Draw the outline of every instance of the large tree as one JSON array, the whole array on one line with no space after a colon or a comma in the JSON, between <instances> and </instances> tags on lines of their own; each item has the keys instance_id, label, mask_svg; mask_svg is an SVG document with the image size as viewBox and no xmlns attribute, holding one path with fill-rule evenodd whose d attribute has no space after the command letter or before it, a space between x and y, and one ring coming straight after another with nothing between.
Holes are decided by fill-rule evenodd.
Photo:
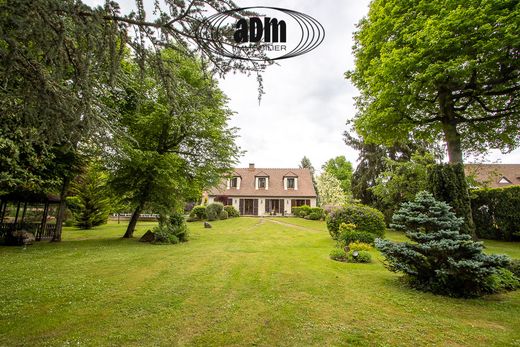
<instances>
[{"instance_id":1,"label":"large tree","mask_svg":"<svg viewBox=\"0 0 520 347\"><path fill-rule=\"evenodd\" d=\"M320 202L322 206L339 206L345 204L347 201L348 197L343 190L341 186L342 182L337 179L334 175L329 172L325 171L317 178L317 184L320 194Z\"/></svg>"},{"instance_id":2,"label":"large tree","mask_svg":"<svg viewBox=\"0 0 520 347\"><path fill-rule=\"evenodd\" d=\"M0 1L0 106L2 117L0 128L0 194L22 189L59 191L64 202L72 178L78 173L73 170L54 170L61 165L52 154L57 151L62 153L61 158L80 158L82 145L95 143L106 149L116 133L126 131L116 128L114 101L108 99L126 86L126 77L120 68L122 60L131 57L141 69L141 77L149 70L158 77L156 83L161 84L174 100L175 82L163 67L164 63L159 52L166 47L183 47L182 51L191 56L199 56L211 72L223 74L233 70L257 74L261 94L261 73L268 63L230 59L214 54L196 35L197 28L209 13L219 12L238 7L230 0L184 1L159 1L151 3L154 14L146 13L143 0L134 0L136 11L123 13L117 1L106 1L103 6L91 7L79 0L21 0L17 1ZM63 202L59 210L54 241L61 240L61 224L64 208ZM43 173L55 172L56 176L46 180Z\"/></svg>"},{"instance_id":3,"label":"large tree","mask_svg":"<svg viewBox=\"0 0 520 347\"><path fill-rule=\"evenodd\" d=\"M164 50L158 58L163 62L163 74L168 74L171 84L166 88L160 82L161 74L147 74L142 81L139 77L140 71L134 66L128 66L128 83L125 90L126 96L120 106L120 126L126 130L126 136L119 139L121 150L110 160L113 164L112 171L112 185L116 191L124 195L134 210L124 237L132 237L139 214L148 206L166 214L183 205L186 199L190 198L204 189L218 183L221 176L229 171L240 152L235 143L235 130L226 124L232 112L226 107L227 99L218 87L214 78L204 69L200 60L192 58L176 50Z\"/></svg>"},{"instance_id":4,"label":"large tree","mask_svg":"<svg viewBox=\"0 0 520 347\"><path fill-rule=\"evenodd\" d=\"M307 156L304 156L301 160L299 167L302 168L306 168L310 170L313 186L318 197L317 199L317 203L320 204L319 191L317 184L315 174L315 169L310 160Z\"/></svg>"},{"instance_id":5,"label":"large tree","mask_svg":"<svg viewBox=\"0 0 520 347\"><path fill-rule=\"evenodd\" d=\"M355 121L356 130L369 141L390 144L398 139L407 138L412 131L415 136L434 142L443 138L446 144L450 163L463 163L463 151L483 152L490 147L511 150L518 146L520 139L520 79L520 37L517 26L520 21L520 3L515 0L476 2L457 1L376 0L371 3L368 15L359 24L359 29L355 35L355 69L346 73L362 94L357 98L358 114Z\"/></svg>"},{"instance_id":6,"label":"large tree","mask_svg":"<svg viewBox=\"0 0 520 347\"><path fill-rule=\"evenodd\" d=\"M341 187L345 195L351 195L351 184L353 169L351 162L346 160L345 156L338 156L329 160L321 167L324 171L329 173L335 177L340 181Z\"/></svg>"}]
</instances>

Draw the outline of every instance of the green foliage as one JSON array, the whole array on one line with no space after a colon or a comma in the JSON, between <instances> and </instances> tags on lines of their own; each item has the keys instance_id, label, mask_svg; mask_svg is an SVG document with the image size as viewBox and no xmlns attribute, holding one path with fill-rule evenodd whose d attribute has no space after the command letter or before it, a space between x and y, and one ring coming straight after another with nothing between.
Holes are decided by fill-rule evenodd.
<instances>
[{"instance_id":1,"label":"green foliage","mask_svg":"<svg viewBox=\"0 0 520 347\"><path fill-rule=\"evenodd\" d=\"M347 76L361 92L356 101L359 112L355 120L356 131L370 142L390 144L396 140L409 138L412 133L414 137L425 139L432 143L443 137L447 141L450 154L450 162L462 162L462 152L460 147L476 152L485 151L489 148L514 149L520 141L518 103L519 90L517 86L520 63L517 56L520 39L516 34L518 19L518 4L516 0L492 1L483 3L458 0L448 2L438 1L428 1L377 0L371 2L368 15L361 20L354 38L355 70L347 72Z\"/></svg>"},{"instance_id":2,"label":"green foliage","mask_svg":"<svg viewBox=\"0 0 520 347\"><path fill-rule=\"evenodd\" d=\"M340 182L340 186L343 192L347 196L351 196L351 182L352 178L353 170L352 164L346 160L345 156L338 156L328 160L322 167L323 170L336 178ZM320 204L325 204L322 200Z\"/></svg>"},{"instance_id":3,"label":"green foliage","mask_svg":"<svg viewBox=\"0 0 520 347\"><path fill-rule=\"evenodd\" d=\"M304 156L301 161L299 167L301 168L305 168L309 169L311 176L313 186L318 197L318 204L320 201L320 195L319 191L315 177L315 169L312 164L309 158L305 156Z\"/></svg>"},{"instance_id":4,"label":"green foliage","mask_svg":"<svg viewBox=\"0 0 520 347\"><path fill-rule=\"evenodd\" d=\"M188 242L188 231L184 216L180 212L176 212L165 218L165 220L161 220L159 226L155 227L153 230L155 237L154 243L176 244L180 242Z\"/></svg>"},{"instance_id":5,"label":"green foliage","mask_svg":"<svg viewBox=\"0 0 520 347\"><path fill-rule=\"evenodd\" d=\"M110 212L111 204L110 192L107 186L108 176L106 172L97 164L92 164L87 167L85 172L78 176L72 183L70 191L72 196L67 197L67 204L74 217L74 224L81 229L88 229L106 223Z\"/></svg>"},{"instance_id":6,"label":"green foliage","mask_svg":"<svg viewBox=\"0 0 520 347\"><path fill-rule=\"evenodd\" d=\"M505 268L500 268L498 271L487 278L486 285L488 286L487 291L491 293L510 291L520 288L520 279L516 276L509 270Z\"/></svg>"},{"instance_id":7,"label":"green foliage","mask_svg":"<svg viewBox=\"0 0 520 347\"><path fill-rule=\"evenodd\" d=\"M332 249L329 255L330 258L337 261L346 261L348 257L347 258L347 254L343 249L339 248L335 248L333 249Z\"/></svg>"},{"instance_id":8,"label":"green foliage","mask_svg":"<svg viewBox=\"0 0 520 347\"><path fill-rule=\"evenodd\" d=\"M238 217L240 216L239 212L235 207L231 205L226 205L228 206L224 206L224 210L228 213L228 217L231 218Z\"/></svg>"},{"instance_id":9,"label":"green foliage","mask_svg":"<svg viewBox=\"0 0 520 347\"><path fill-rule=\"evenodd\" d=\"M499 269L508 265L509 259L503 255L484 255L482 243L472 241L469 235L459 233L459 229L463 222L462 218L456 217L447 203L438 201L429 192L419 192L414 201L403 203L400 210L395 214L393 228L404 231L407 237L415 243L398 243L387 240L376 239L376 247L385 255L387 268L395 272L401 272L405 274L411 285L419 289L445 295L465 297L478 296L494 291L489 285L490 276L497 273Z\"/></svg>"},{"instance_id":10,"label":"green foliage","mask_svg":"<svg viewBox=\"0 0 520 347\"><path fill-rule=\"evenodd\" d=\"M418 192L422 191L427 189L428 179L428 167L435 163L433 156L429 153L422 154L418 152L414 152L410 159L405 161L399 160L386 159L385 165L385 169L377 178L376 183L373 187L369 188L376 198L377 198L382 211L384 211L385 220L389 223L393 214L399 207L401 203L412 200Z\"/></svg>"},{"instance_id":11,"label":"green foliage","mask_svg":"<svg viewBox=\"0 0 520 347\"><path fill-rule=\"evenodd\" d=\"M362 251L364 250L358 251L354 250L350 250L347 254L347 258L349 262L362 263L370 263L371 261L371 254L367 251Z\"/></svg>"},{"instance_id":12,"label":"green foliage","mask_svg":"<svg viewBox=\"0 0 520 347\"><path fill-rule=\"evenodd\" d=\"M318 212L310 212L306 217L305 215L305 219L314 220L321 220L323 218L323 214Z\"/></svg>"},{"instance_id":13,"label":"green foliage","mask_svg":"<svg viewBox=\"0 0 520 347\"><path fill-rule=\"evenodd\" d=\"M229 216L227 211L226 210L222 210L219 215L219 219L221 220L225 220L228 219Z\"/></svg>"},{"instance_id":14,"label":"green foliage","mask_svg":"<svg viewBox=\"0 0 520 347\"><path fill-rule=\"evenodd\" d=\"M365 205L357 204L351 204L331 212L326 219L328 229L331 236L337 233L342 223L350 224L354 224L357 230L373 234L377 237L381 237L384 235L385 227L384 217L380 211Z\"/></svg>"},{"instance_id":15,"label":"green foliage","mask_svg":"<svg viewBox=\"0 0 520 347\"><path fill-rule=\"evenodd\" d=\"M510 271L519 279L520 279L520 259L511 259L511 261L507 268Z\"/></svg>"},{"instance_id":16,"label":"green foliage","mask_svg":"<svg viewBox=\"0 0 520 347\"><path fill-rule=\"evenodd\" d=\"M428 190L432 192L434 197L438 200L446 202L453 208L454 213L458 216L463 218L464 222L460 229L460 233L475 235L475 226L473 220L467 182L466 182L463 164L446 164L442 165L436 165L430 166L429 175Z\"/></svg>"},{"instance_id":17,"label":"green foliage","mask_svg":"<svg viewBox=\"0 0 520 347\"><path fill-rule=\"evenodd\" d=\"M223 204L218 202L214 202L207 205L206 210L207 219L210 221L218 220L220 215L224 208Z\"/></svg>"},{"instance_id":18,"label":"green foliage","mask_svg":"<svg viewBox=\"0 0 520 347\"><path fill-rule=\"evenodd\" d=\"M348 244L349 250L354 251L370 251L374 248L371 245L371 244L358 241L355 241Z\"/></svg>"},{"instance_id":19,"label":"green foliage","mask_svg":"<svg viewBox=\"0 0 520 347\"><path fill-rule=\"evenodd\" d=\"M473 218L475 225L476 233L479 238L493 239L511 241L516 241L520 240L520 186L513 186L512 187L491 189L485 189L473 190L471 193L471 199Z\"/></svg>"},{"instance_id":20,"label":"green foliage","mask_svg":"<svg viewBox=\"0 0 520 347\"><path fill-rule=\"evenodd\" d=\"M358 231L342 231L338 237L338 241L348 246L349 245L354 242L359 242L369 244L374 244L375 239L376 237L374 234L366 232Z\"/></svg>"},{"instance_id":21,"label":"green foliage","mask_svg":"<svg viewBox=\"0 0 520 347\"><path fill-rule=\"evenodd\" d=\"M296 213L295 216L299 217L304 218L311 212L311 207L307 205L303 205L298 207L293 208L293 214Z\"/></svg>"},{"instance_id":22,"label":"green foliage","mask_svg":"<svg viewBox=\"0 0 520 347\"><path fill-rule=\"evenodd\" d=\"M194 206L190 213L190 217L198 219L199 220L207 219L206 206L202 205L196 205L198 206Z\"/></svg>"}]
</instances>

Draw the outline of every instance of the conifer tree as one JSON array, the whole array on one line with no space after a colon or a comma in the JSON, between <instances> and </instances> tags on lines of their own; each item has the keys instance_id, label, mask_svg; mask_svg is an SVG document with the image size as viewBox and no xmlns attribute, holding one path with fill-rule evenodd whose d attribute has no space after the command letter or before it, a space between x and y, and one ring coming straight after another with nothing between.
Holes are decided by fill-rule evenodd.
<instances>
[{"instance_id":1,"label":"conifer tree","mask_svg":"<svg viewBox=\"0 0 520 347\"><path fill-rule=\"evenodd\" d=\"M419 289L452 296L465 297L479 296L494 291L493 287L489 285L491 276L509 264L509 259L503 255L487 255L482 252L484 244L472 240L470 235L458 233L464 220L455 215L447 203L435 200L432 194L423 191L418 193L414 201L403 203L398 212L394 214L392 228L403 231L413 243L401 243L378 239L376 245L386 258L386 266L391 271L404 273L409 280L411 285Z\"/></svg>"}]
</instances>

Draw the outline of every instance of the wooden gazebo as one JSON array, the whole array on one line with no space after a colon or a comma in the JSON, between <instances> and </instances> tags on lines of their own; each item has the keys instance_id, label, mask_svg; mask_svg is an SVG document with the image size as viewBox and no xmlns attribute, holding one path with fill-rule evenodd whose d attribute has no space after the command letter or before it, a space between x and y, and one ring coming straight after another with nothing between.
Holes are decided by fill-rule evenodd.
<instances>
[{"instance_id":1,"label":"wooden gazebo","mask_svg":"<svg viewBox=\"0 0 520 347\"><path fill-rule=\"evenodd\" d=\"M26 191L19 191L0 196L0 236L4 236L9 233L20 230L24 230L33 233L37 241L47 239L51 239L56 229L55 219L52 215L51 211L52 207L59 204L60 200L59 196L49 194Z\"/></svg>"}]
</instances>

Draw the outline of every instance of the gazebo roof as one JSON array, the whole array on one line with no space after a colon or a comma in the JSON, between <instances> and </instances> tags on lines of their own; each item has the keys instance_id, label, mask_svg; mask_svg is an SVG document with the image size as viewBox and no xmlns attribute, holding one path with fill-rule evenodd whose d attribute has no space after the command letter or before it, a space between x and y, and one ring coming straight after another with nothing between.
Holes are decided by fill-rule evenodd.
<instances>
[{"instance_id":1,"label":"gazebo roof","mask_svg":"<svg viewBox=\"0 0 520 347\"><path fill-rule=\"evenodd\" d=\"M17 201L33 203L46 203L44 202L53 203L59 203L60 199L59 195L40 192L28 191L29 190L20 191L16 191L6 194L0 196L0 200L13 201Z\"/></svg>"}]
</instances>

